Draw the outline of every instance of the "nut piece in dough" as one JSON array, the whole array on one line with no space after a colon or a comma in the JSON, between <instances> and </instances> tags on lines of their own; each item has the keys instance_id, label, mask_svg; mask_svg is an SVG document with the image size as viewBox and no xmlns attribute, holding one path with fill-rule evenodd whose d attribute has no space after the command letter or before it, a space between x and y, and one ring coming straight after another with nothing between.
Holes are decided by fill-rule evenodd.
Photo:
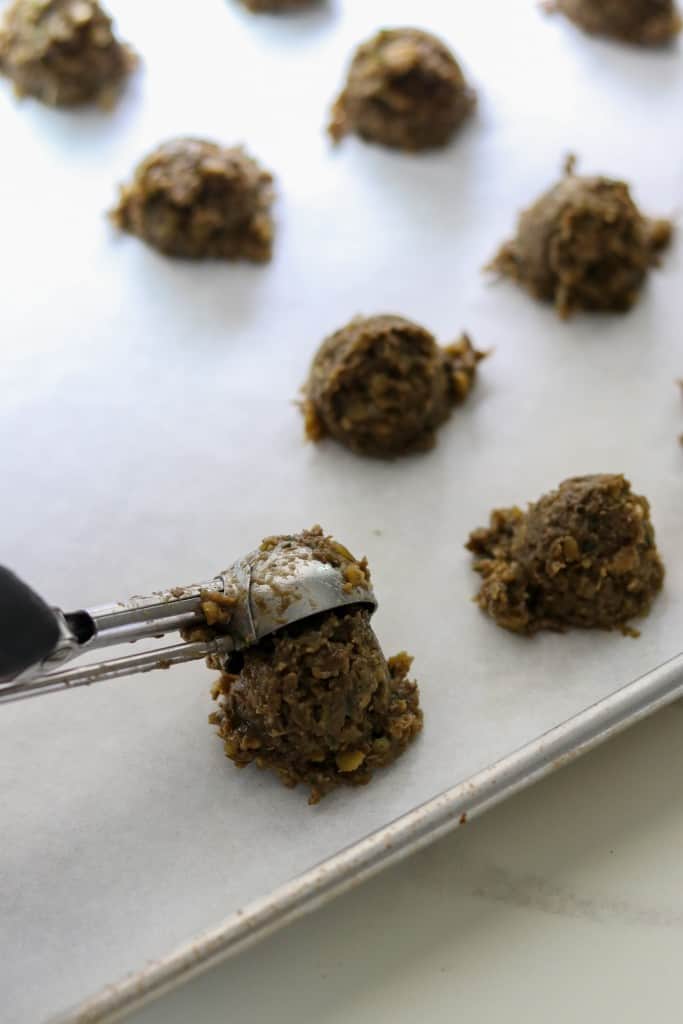
<instances>
[{"instance_id":1,"label":"nut piece in dough","mask_svg":"<svg viewBox=\"0 0 683 1024\"><path fill-rule=\"evenodd\" d=\"M359 46L353 57L345 87L333 107L329 131L336 142L352 131L368 141L404 150L417 151L446 145L476 104L474 94L468 86L457 62L447 47L435 36L417 29L401 28L380 31L376 36Z\"/></svg>"},{"instance_id":2,"label":"nut piece in dough","mask_svg":"<svg viewBox=\"0 0 683 1024\"><path fill-rule=\"evenodd\" d=\"M30 95L49 105L68 107L96 101L107 107L115 99L124 80L136 62L131 50L115 38L110 18L95 0L15 0L5 12L0 34L0 71L12 80L17 95Z\"/></svg>"},{"instance_id":3,"label":"nut piece in dough","mask_svg":"<svg viewBox=\"0 0 683 1024\"><path fill-rule=\"evenodd\" d=\"M577 310L624 312L634 305L649 269L658 263L658 253L670 243L672 224L665 220L652 220L642 215L632 198L627 183L600 177L582 177L574 174L574 159L569 158L564 178L520 215L515 238L505 243L487 268L516 281L535 298L553 302L560 316L566 318Z\"/></svg>"},{"instance_id":4,"label":"nut piece in dough","mask_svg":"<svg viewBox=\"0 0 683 1024\"><path fill-rule=\"evenodd\" d=\"M547 5L550 11L560 11L587 33L608 36L631 43L643 45L660 45L669 41L677 35L681 28L681 19L673 0L555 0Z\"/></svg>"},{"instance_id":5,"label":"nut piece in dough","mask_svg":"<svg viewBox=\"0 0 683 1024\"><path fill-rule=\"evenodd\" d=\"M218 706L209 721L217 726L227 756L240 768L254 761L260 767L274 771L285 785L292 788L301 782L310 786L310 803L317 803L327 792L340 785L362 786L370 781L376 769L392 763L421 731L423 719L417 685L407 677L412 660L405 652L386 660L371 626L368 611L352 605L345 609L326 612L281 629L243 651L211 658L211 667L220 667L223 673L212 691ZM319 559L354 570L365 580L370 575L365 560L356 563L348 551L316 527L298 536ZM275 544L282 538L268 538L264 544Z\"/></svg>"},{"instance_id":6,"label":"nut piece in dough","mask_svg":"<svg viewBox=\"0 0 683 1024\"><path fill-rule=\"evenodd\" d=\"M426 329L399 316L382 315L355 319L324 341L313 359L302 403L308 439L316 441L328 435L359 454L388 458L429 449L435 445L435 431L450 415L452 408L466 398L475 380L477 364L484 354L475 350L466 334L457 342L442 349Z\"/></svg>"},{"instance_id":7,"label":"nut piece in dough","mask_svg":"<svg viewBox=\"0 0 683 1024\"><path fill-rule=\"evenodd\" d=\"M566 627L603 628L622 627L626 633L629 619L646 615L663 582L664 569L658 553L647 499L632 493L630 484L622 475L595 475L567 479L560 487L529 506L526 512L516 507L493 510L489 527L473 531L466 546L476 556L475 568L483 578L476 602L503 628L529 636L543 629L562 630Z\"/></svg>"},{"instance_id":8,"label":"nut piece in dough","mask_svg":"<svg viewBox=\"0 0 683 1024\"><path fill-rule=\"evenodd\" d=\"M267 262L271 256L273 229L270 211L273 196L271 176L240 148L225 148L211 142L181 137L161 145L138 165L131 183L121 188L119 202L110 216L117 227L138 237L167 256L190 259L250 260L256 262Z\"/></svg>"}]
</instances>

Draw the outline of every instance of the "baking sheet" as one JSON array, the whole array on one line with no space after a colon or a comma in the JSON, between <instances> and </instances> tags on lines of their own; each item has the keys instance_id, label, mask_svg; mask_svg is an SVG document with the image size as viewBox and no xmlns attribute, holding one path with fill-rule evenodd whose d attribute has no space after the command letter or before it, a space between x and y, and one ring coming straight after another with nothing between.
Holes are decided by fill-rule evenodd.
<instances>
[{"instance_id":1,"label":"baking sheet","mask_svg":"<svg viewBox=\"0 0 683 1024\"><path fill-rule=\"evenodd\" d=\"M0 709L0 921L4 937L1 976L5 1024L39 1021L154 960L337 851L520 746L680 650L683 460L676 442L683 416L674 380L682 374L680 248L677 243L629 317L579 317L566 325L508 284L491 285L478 271L513 225L516 210L552 182L568 149L579 153L583 169L624 176L647 213L676 214L683 195L683 59L679 51L649 54L586 38L525 0L482 0L476 5L423 0L417 14L409 0L334 3L317 14L280 19L251 17L224 0L197 0L192 4L111 0L121 32L144 54L145 67L114 114L53 112L0 95L3 150L0 452L3 559L56 604L71 609L208 577L265 536L320 522L372 564L380 606L374 624L387 653L410 649L426 715L424 735L408 754L364 791L333 793L316 809L257 770L234 771L208 727L210 673L195 665ZM650 500L668 582L638 640L593 633L518 639L495 628L468 600L477 585L461 543L493 506L535 498L567 475L622 470ZM293 401L319 339L355 314L391 311L414 317L447 342L467 327L479 346L494 350L469 401L442 430L434 453L390 464L364 461L331 445L305 446ZM137 158L164 137L186 133L243 142L278 176L277 247L268 267L175 264L110 231L103 214ZM477 115L450 150L417 158L349 142L332 152L320 130L352 45L384 23L432 28L453 45L481 97Z\"/></svg>"}]
</instances>

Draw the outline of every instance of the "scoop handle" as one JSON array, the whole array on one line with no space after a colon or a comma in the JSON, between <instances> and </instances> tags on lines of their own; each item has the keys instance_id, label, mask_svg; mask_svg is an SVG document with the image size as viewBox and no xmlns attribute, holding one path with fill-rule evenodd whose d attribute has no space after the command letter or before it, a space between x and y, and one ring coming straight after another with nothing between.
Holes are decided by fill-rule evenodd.
<instances>
[{"instance_id":1,"label":"scoop handle","mask_svg":"<svg viewBox=\"0 0 683 1024\"><path fill-rule=\"evenodd\" d=\"M10 570L0 565L0 684L11 682L24 671L40 663L54 651L60 636L60 627L56 612L34 591Z\"/></svg>"}]
</instances>

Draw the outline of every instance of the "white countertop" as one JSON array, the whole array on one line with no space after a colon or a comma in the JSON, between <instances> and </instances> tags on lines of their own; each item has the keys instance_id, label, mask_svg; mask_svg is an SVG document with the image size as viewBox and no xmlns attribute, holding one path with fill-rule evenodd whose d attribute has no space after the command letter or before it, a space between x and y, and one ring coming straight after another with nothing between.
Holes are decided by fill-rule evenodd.
<instances>
[{"instance_id":1,"label":"white countertop","mask_svg":"<svg viewBox=\"0 0 683 1024\"><path fill-rule=\"evenodd\" d=\"M683 704L676 704L438 843L129 1018L131 1024L225 1024L229 1021L334 1024L371 1021L414 1022L417 1016L433 1024L457 1019L467 1022L524 1021L528 1024L559 1024L601 1020L637 1024L653 1018L659 1024L680 1019L680 955L683 932Z\"/></svg>"}]
</instances>

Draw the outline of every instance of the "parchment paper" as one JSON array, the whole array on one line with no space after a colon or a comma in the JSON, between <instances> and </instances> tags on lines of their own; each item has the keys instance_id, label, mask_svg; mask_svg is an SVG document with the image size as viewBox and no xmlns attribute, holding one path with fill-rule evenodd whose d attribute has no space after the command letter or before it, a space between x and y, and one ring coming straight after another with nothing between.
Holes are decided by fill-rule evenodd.
<instances>
[{"instance_id":1,"label":"parchment paper","mask_svg":"<svg viewBox=\"0 0 683 1024\"><path fill-rule=\"evenodd\" d=\"M683 57L678 49L652 54L584 37L560 18L547 19L531 0L337 2L309 15L259 18L224 0L110 0L120 31L142 54L145 66L115 112L59 113L0 92L1 143L0 435L2 558L56 605L71 609L208 578L268 535L320 523L371 563L381 606L374 623L386 652L412 651L425 712L425 734L406 756L365 790L338 792L311 810L303 790L291 792L257 769L236 772L207 724L212 674L196 665L0 708L0 898L2 1019L7 1024L32 1024L156 958L250 901L556 724L680 649L683 579L680 555L683 408L674 381L683 371L680 245L676 244L630 316L578 317L567 325L509 284L490 284L479 270L513 228L516 212L556 179L567 150L578 153L583 170L624 176L647 213L676 216L683 196ZM462 543L494 506L531 501L570 474L623 471L650 500L668 581L638 640L592 633L520 639L498 630L469 600L478 585ZM466 327L480 347L493 349L474 394L443 429L434 453L389 464L359 459L331 444L306 446L294 401L318 342L357 313L398 312L424 323L446 343ZM132 238L116 238L103 216L137 159L163 138L187 133L245 144L278 177L277 245L271 266L191 265L166 261ZM383 24L432 28L454 47L480 96L478 113L449 150L426 156L403 156L350 140L333 152L322 131L352 46Z\"/></svg>"}]
</instances>

